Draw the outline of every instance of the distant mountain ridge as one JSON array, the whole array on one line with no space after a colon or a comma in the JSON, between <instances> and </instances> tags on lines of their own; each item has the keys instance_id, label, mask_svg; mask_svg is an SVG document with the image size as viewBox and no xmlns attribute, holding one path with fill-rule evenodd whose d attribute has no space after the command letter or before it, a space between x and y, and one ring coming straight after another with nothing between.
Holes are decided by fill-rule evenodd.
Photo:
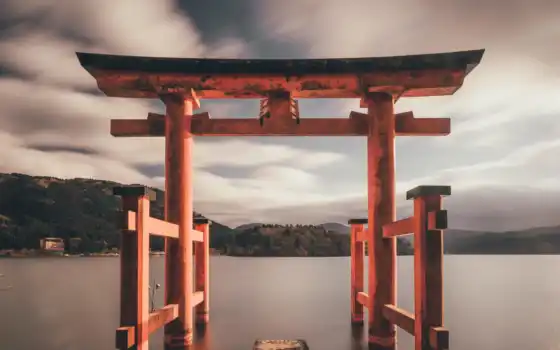
<instances>
[{"instance_id":1,"label":"distant mountain ridge","mask_svg":"<svg viewBox=\"0 0 560 350\"><path fill-rule=\"evenodd\" d=\"M330 222L328 223L320 224L317 226L321 226L325 228L326 230L341 233L349 234L350 232L350 227L340 223ZM234 230L237 231L241 231L252 228L256 226L259 226L264 224L262 223L247 223L249 224L245 224L235 227Z\"/></svg>"},{"instance_id":2,"label":"distant mountain ridge","mask_svg":"<svg viewBox=\"0 0 560 350\"><path fill-rule=\"evenodd\" d=\"M451 229L445 230L444 239L444 245L445 253L450 254L560 254L560 226L552 226L550 227L538 227L521 230L497 232L491 231L480 231L460 229ZM339 223L327 223L319 225L333 232L349 234L350 230L350 226ZM412 244L413 240L412 235L402 236L402 238ZM251 227L259 224L248 224L243 226Z\"/></svg>"},{"instance_id":3,"label":"distant mountain ridge","mask_svg":"<svg viewBox=\"0 0 560 350\"><path fill-rule=\"evenodd\" d=\"M22 174L0 174L0 249L38 249L40 237L59 237L67 240L71 238L80 238L82 242L82 251L87 252L98 251L102 247L118 247L120 234L115 225L115 214L121 207L120 198L112 194L112 188L121 184L109 181L90 179L61 179L50 177L29 176ZM227 240L234 230L211 219L210 232L210 246L217 249L224 247ZM160 219L164 216L164 192L154 188L156 199L150 205L150 215ZM151 246L152 250L162 250L165 244L161 237L151 236Z\"/></svg>"},{"instance_id":4,"label":"distant mountain ridge","mask_svg":"<svg viewBox=\"0 0 560 350\"><path fill-rule=\"evenodd\" d=\"M350 241L347 226L343 233L328 229L323 225L290 224L286 225L274 224L261 224L253 223L237 227L231 241L227 248L228 255L243 256L323 256L348 256L350 252ZM412 247L407 240L397 239L397 254L402 255L412 255ZM337 228L345 225L337 224Z\"/></svg>"},{"instance_id":5,"label":"distant mountain ridge","mask_svg":"<svg viewBox=\"0 0 560 350\"><path fill-rule=\"evenodd\" d=\"M112 187L122 185L115 182L90 179L67 179L0 173L0 249L29 249L38 248L40 238L50 236L66 239L76 237L82 239L84 251L100 250L99 242L105 247L118 247L120 234L114 222L116 211L120 209L120 198L112 195ZM246 255L319 256L348 255L349 227L345 224L329 222L319 225L278 225L271 227L261 223L249 223L233 229L211 219L210 236L210 246L218 250L235 255ZM518 231L490 232L448 229L445 234L445 252L452 254L560 254L560 226L532 228ZM152 202L150 215L157 218L163 218L163 208L164 192L155 188L157 200ZM399 244L402 253L406 253L410 247L411 237L407 235ZM163 240L159 237L152 237L151 246L154 250L163 249Z\"/></svg>"}]
</instances>

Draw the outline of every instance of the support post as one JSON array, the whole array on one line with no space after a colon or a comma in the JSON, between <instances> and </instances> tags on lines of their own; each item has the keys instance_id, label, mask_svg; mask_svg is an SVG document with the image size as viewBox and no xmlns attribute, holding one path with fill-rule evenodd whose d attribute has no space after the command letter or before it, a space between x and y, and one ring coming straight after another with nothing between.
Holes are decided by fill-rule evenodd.
<instances>
[{"instance_id":1,"label":"support post","mask_svg":"<svg viewBox=\"0 0 560 350\"><path fill-rule=\"evenodd\" d=\"M149 331L148 327L149 313L149 298L148 294L149 278L149 232L144 228L149 218L150 199L155 199L155 193L144 186L124 186L114 188L113 193L122 197L122 208L123 212L132 211L136 212L136 232L122 232L121 240L120 263L121 267L120 306L120 327L134 327L134 345L129 349L140 350L148 350ZM116 345L121 346L121 341L117 338Z\"/></svg>"},{"instance_id":2,"label":"support post","mask_svg":"<svg viewBox=\"0 0 560 350\"><path fill-rule=\"evenodd\" d=\"M419 186L407 192L407 199L414 199L414 217L415 221L414 228L414 243L415 249L414 258L415 316L415 350L440 350L448 347L448 334L445 330L437 332L443 325L443 271L442 267L443 257L443 234L441 230L429 230L429 212L439 212L442 208L442 196L451 195L451 186ZM435 335L434 339L429 339L433 333Z\"/></svg>"},{"instance_id":3,"label":"support post","mask_svg":"<svg viewBox=\"0 0 560 350\"><path fill-rule=\"evenodd\" d=\"M364 318L363 305L358 300L358 294L364 291L364 243L358 239L358 236L364 228L364 224L367 224L367 219L351 219L347 222L351 225L351 243L350 247L351 253L351 321L353 325L363 325Z\"/></svg>"},{"instance_id":4,"label":"support post","mask_svg":"<svg viewBox=\"0 0 560 350\"><path fill-rule=\"evenodd\" d=\"M393 222L395 218L395 157L394 148L395 138L394 103L392 95L385 93L375 92L366 94L364 100L368 109L367 169L368 183L368 250L369 262L368 285L369 302L368 309L369 333L368 339L371 349L380 350L394 350L396 346L396 327L383 317L383 309L385 304L395 305L396 295L396 246L395 238L383 238L383 225Z\"/></svg>"},{"instance_id":5,"label":"support post","mask_svg":"<svg viewBox=\"0 0 560 350\"><path fill-rule=\"evenodd\" d=\"M166 259L165 263L166 275L166 282L165 294L166 304L179 304L179 317L165 326L165 349L183 349L192 344L193 333L193 310L192 305L193 283L193 263L192 259L193 251L190 233L193 227L192 156L192 149L193 139L190 131L191 119L193 112L193 101L178 95L164 95L160 97L166 106L165 133L166 137L165 196L165 220L179 225L179 238L175 240L166 238Z\"/></svg>"},{"instance_id":6,"label":"support post","mask_svg":"<svg viewBox=\"0 0 560 350\"><path fill-rule=\"evenodd\" d=\"M210 254L209 235L209 231L210 221L205 218L194 218L195 229L203 233L203 241L195 243L195 270L196 275L195 279L196 283L196 291L199 291L203 293L203 301L195 307L195 320L197 325L204 326L209 322L209 300L210 290L209 267Z\"/></svg>"}]
</instances>

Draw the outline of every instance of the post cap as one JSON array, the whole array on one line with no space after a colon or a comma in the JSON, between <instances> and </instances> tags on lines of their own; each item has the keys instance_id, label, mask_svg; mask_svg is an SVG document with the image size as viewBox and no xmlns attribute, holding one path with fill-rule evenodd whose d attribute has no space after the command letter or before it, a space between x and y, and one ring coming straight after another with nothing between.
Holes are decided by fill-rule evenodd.
<instances>
[{"instance_id":1,"label":"post cap","mask_svg":"<svg viewBox=\"0 0 560 350\"><path fill-rule=\"evenodd\" d=\"M117 196L126 197L138 197L147 196L150 201L156 200L156 192L148 187L144 186L134 185L127 185L123 186L117 186L113 188L113 194Z\"/></svg>"},{"instance_id":2,"label":"post cap","mask_svg":"<svg viewBox=\"0 0 560 350\"><path fill-rule=\"evenodd\" d=\"M366 224L368 223L368 219L366 218L353 218L348 220L348 224Z\"/></svg>"},{"instance_id":3,"label":"post cap","mask_svg":"<svg viewBox=\"0 0 560 350\"><path fill-rule=\"evenodd\" d=\"M205 224L209 224L211 223L210 220L202 216L198 216L193 218L193 223L198 225Z\"/></svg>"},{"instance_id":4,"label":"post cap","mask_svg":"<svg viewBox=\"0 0 560 350\"><path fill-rule=\"evenodd\" d=\"M422 197L431 196L447 196L451 195L451 186L424 185L418 186L406 192L406 200Z\"/></svg>"}]
</instances>

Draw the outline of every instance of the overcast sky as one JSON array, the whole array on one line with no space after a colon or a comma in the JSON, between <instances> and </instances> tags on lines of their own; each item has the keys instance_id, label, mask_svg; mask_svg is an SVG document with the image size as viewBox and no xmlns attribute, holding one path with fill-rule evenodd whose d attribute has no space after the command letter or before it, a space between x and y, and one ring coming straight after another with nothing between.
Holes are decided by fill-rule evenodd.
<instances>
[{"instance_id":1,"label":"overcast sky","mask_svg":"<svg viewBox=\"0 0 560 350\"><path fill-rule=\"evenodd\" d=\"M311 0L257 1L87 0L3 0L0 23L0 171L71 178L88 177L162 187L164 150L162 138L112 138L109 134L110 118L145 118L148 112L164 112L160 101L108 98L99 93L94 80L78 63L74 51L170 57L278 58L357 57L416 54L486 48L482 63L467 77L463 86L454 96L401 99L395 107L398 112L412 110L417 117L452 117L452 134L445 137L401 137L397 139L397 196L400 215L407 215L412 203L404 201L404 192L417 185L430 184L452 185L453 195L445 201L453 228L501 230L560 224L560 21L560 2L549 0L472 1L468 0L398 1L345 1ZM249 222L310 223L341 221L366 215L366 165L365 138L274 138L195 138L195 209L213 219L234 226ZM358 100L307 100L299 103L302 116L347 116L350 110L360 111ZM258 101L203 101L202 108L215 117L249 117L258 115Z\"/></svg>"}]
</instances>

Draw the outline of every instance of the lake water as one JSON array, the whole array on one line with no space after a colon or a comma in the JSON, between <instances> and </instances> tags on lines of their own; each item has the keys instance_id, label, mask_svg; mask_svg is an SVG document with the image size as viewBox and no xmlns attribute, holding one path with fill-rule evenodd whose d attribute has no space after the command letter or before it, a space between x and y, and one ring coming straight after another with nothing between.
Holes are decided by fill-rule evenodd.
<instances>
[{"instance_id":1,"label":"lake water","mask_svg":"<svg viewBox=\"0 0 560 350\"><path fill-rule=\"evenodd\" d=\"M249 258L211 257L211 322L206 336L198 342L197 349L233 350L251 349L256 338L305 338L312 350L366 349L364 335L350 328L349 274L350 258ZM0 279L0 288L10 283L14 288L0 292L0 350L85 350L114 349L114 333L118 323L119 269L118 258L54 258L50 259L0 259L0 272L6 275ZM451 350L489 349L496 350L526 349L543 350L560 350L560 281L557 274L560 269L560 256L445 256L445 323L451 334ZM398 302L401 307L412 311L413 301L412 257L399 257ZM159 283L163 282L163 258L152 258L151 275ZM399 349L412 349L412 338L402 330L397 334ZM151 337L151 349L161 349L164 339L160 330ZM160 292L156 307L162 306L163 291Z\"/></svg>"}]
</instances>

